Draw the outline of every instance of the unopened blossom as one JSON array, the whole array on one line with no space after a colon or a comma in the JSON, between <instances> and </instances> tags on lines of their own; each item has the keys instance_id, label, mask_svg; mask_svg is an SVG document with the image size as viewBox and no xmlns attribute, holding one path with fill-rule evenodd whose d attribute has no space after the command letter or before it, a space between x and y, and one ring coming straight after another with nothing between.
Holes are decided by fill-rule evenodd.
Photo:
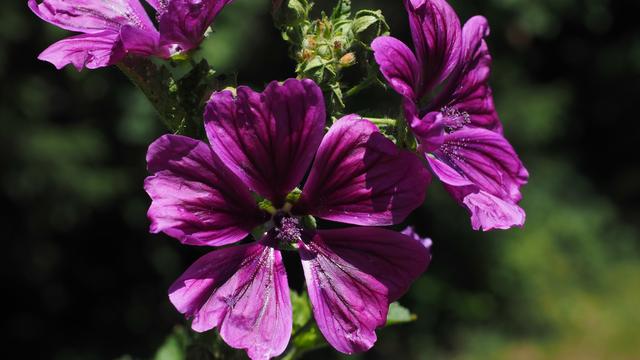
<instances>
[{"instance_id":1,"label":"unopened blossom","mask_svg":"<svg viewBox=\"0 0 640 360\"><path fill-rule=\"evenodd\" d=\"M118 63L127 54L168 58L179 53L188 51L199 46L207 29L224 6L233 0L145 0L155 11L158 29L148 15L139 0L45 0L39 4L36 0L29 0L28 5L35 14L44 20L63 29L80 33L55 43L39 55L39 59L50 62L59 69L70 63L78 70L85 68L94 69Z\"/></svg>"},{"instance_id":2,"label":"unopened blossom","mask_svg":"<svg viewBox=\"0 0 640 360\"><path fill-rule=\"evenodd\" d=\"M517 205L521 199L520 187L528 181L528 173L512 147L502 134L502 127L494 106L492 92L488 84L491 59L485 39L489 34L487 20L481 16L472 17L462 27L457 15L445 0L405 0L414 47L414 52L400 41L390 36L378 37L372 44L376 61L390 86L404 98L403 102L407 121L419 142L419 149L425 156L432 171L444 184L450 194L471 212L472 227L477 230L504 229L525 224L525 211Z\"/></svg>"},{"instance_id":3,"label":"unopened blossom","mask_svg":"<svg viewBox=\"0 0 640 360\"><path fill-rule=\"evenodd\" d=\"M338 119L324 135L326 113L321 90L313 81L290 79L281 84L273 81L261 94L241 85L234 94L229 91L214 93L206 106L205 127L209 144L183 136L165 135L151 145L147 156L148 168L152 175L145 180L145 188L153 201L148 213L153 233L163 232L189 245L223 246L245 239L250 232L260 226L263 236L257 241L212 251L195 262L169 289L169 298L176 308L192 320L192 329L202 331L217 328L223 340L234 348L245 349L251 359L266 359L279 355L286 349L292 330L292 312L287 279L280 248L298 249L316 322L327 341L337 350L349 354L370 349L376 340L375 329L385 324L389 303L399 298L425 269L430 259L429 249L410 236L374 226L397 224L422 203L430 176L416 155L398 148L381 134L373 123L354 114ZM320 231L304 225L306 215L343 223L363 226ZM306 176L302 190L296 189Z\"/></svg>"}]
</instances>

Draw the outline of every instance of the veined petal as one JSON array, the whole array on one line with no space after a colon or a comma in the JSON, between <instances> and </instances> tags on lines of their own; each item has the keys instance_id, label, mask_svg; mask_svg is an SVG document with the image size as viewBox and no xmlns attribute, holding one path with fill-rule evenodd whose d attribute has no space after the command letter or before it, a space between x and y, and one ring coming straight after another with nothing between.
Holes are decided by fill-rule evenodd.
<instances>
[{"instance_id":1,"label":"veined petal","mask_svg":"<svg viewBox=\"0 0 640 360\"><path fill-rule=\"evenodd\" d=\"M85 33L97 33L106 30L118 31L122 25L128 25L147 30L155 30L154 26L138 0L112 0L108 1L100 0L45 0L40 4L35 0L29 0L28 5L35 14L47 22L67 30Z\"/></svg>"},{"instance_id":2,"label":"veined petal","mask_svg":"<svg viewBox=\"0 0 640 360\"><path fill-rule=\"evenodd\" d=\"M372 42L371 46L374 52L374 56L376 61L380 67L380 70L393 89L401 95L414 101L418 100L415 93L420 77L420 72L416 58L412 51L402 42L390 36L382 36L377 38Z\"/></svg>"},{"instance_id":3,"label":"veined petal","mask_svg":"<svg viewBox=\"0 0 640 360\"><path fill-rule=\"evenodd\" d=\"M504 199L509 199L516 202L521 200L520 187L528 181L528 173L513 148L501 134L481 128L466 128L447 135L443 145L434 154L441 162L446 164L463 178L468 180L480 189ZM441 177L444 182L454 186L464 185L449 180L445 177Z\"/></svg>"},{"instance_id":4,"label":"veined petal","mask_svg":"<svg viewBox=\"0 0 640 360\"><path fill-rule=\"evenodd\" d=\"M492 59L484 39L489 35L489 27L486 18L479 16L474 16L464 24L462 39L463 54L455 76L446 89L434 101L436 107L441 108L446 106L468 114L471 126L481 127L500 132L502 128L495 107L491 90L488 84Z\"/></svg>"},{"instance_id":5,"label":"veined petal","mask_svg":"<svg viewBox=\"0 0 640 360\"><path fill-rule=\"evenodd\" d=\"M159 35L157 31L149 31L126 25L120 29L120 36L124 50L128 53L147 56L154 55L166 58L170 56L169 52L159 48Z\"/></svg>"},{"instance_id":6,"label":"veined petal","mask_svg":"<svg viewBox=\"0 0 640 360\"><path fill-rule=\"evenodd\" d=\"M280 252L272 247L256 243L215 250L197 260L169 289L169 298L178 311L193 319L191 327L196 331L201 332L217 327L223 340L233 348L245 349L249 357L254 360L269 359L283 353L288 343L292 329L292 314L287 277Z\"/></svg>"},{"instance_id":7,"label":"veined petal","mask_svg":"<svg viewBox=\"0 0 640 360\"><path fill-rule=\"evenodd\" d=\"M164 232L186 244L195 245L221 246L241 240L256 226L260 224L264 219L247 187L232 173L220 161L207 144L187 137L174 135L165 135L150 145L147 156L148 170L152 175L145 180L145 189L153 201L147 214L152 223L150 230L154 233Z\"/></svg>"},{"instance_id":8,"label":"veined petal","mask_svg":"<svg viewBox=\"0 0 640 360\"><path fill-rule=\"evenodd\" d=\"M299 184L305 174L322 139L325 120L325 110L323 96L319 87L312 80L302 80L290 79L281 84L274 82L270 83L263 93L254 92L250 88L242 86L237 88L237 98L229 91L214 93L207 105L205 113L205 128L213 149L238 177L242 179L249 187L278 205L282 203L286 195Z\"/></svg>"},{"instance_id":9,"label":"veined petal","mask_svg":"<svg viewBox=\"0 0 640 360\"><path fill-rule=\"evenodd\" d=\"M405 101L403 105L405 116L413 133L419 141L420 149L426 152L431 152L439 148L444 142L446 134L445 130L446 124L444 117L440 112L430 112L421 118L417 117L418 110L415 105Z\"/></svg>"},{"instance_id":10,"label":"veined petal","mask_svg":"<svg viewBox=\"0 0 640 360\"><path fill-rule=\"evenodd\" d=\"M207 29L224 6L233 0L170 0L165 8L159 3L161 10L159 11L160 45L178 45L180 51L187 51L199 46Z\"/></svg>"},{"instance_id":11,"label":"veined petal","mask_svg":"<svg viewBox=\"0 0 640 360\"><path fill-rule=\"evenodd\" d=\"M302 214L310 214L329 220L359 225L389 225L398 223L404 220L408 214L423 203L430 175L417 156L407 151L401 150L381 134L373 123L356 115L348 115L334 123L322 141L300 199L294 210Z\"/></svg>"},{"instance_id":12,"label":"veined petal","mask_svg":"<svg viewBox=\"0 0 640 360\"><path fill-rule=\"evenodd\" d=\"M487 231L495 229L508 229L512 227L522 227L525 221L526 215L523 209L518 206L515 202L492 195L482 190L478 191L471 188L458 188L447 186L447 189L458 202L468 208L471 215L472 229Z\"/></svg>"},{"instance_id":13,"label":"veined petal","mask_svg":"<svg viewBox=\"0 0 640 360\"><path fill-rule=\"evenodd\" d=\"M464 174L448 164L448 163L433 156L429 154L426 157L431 169L438 179L448 185L457 187L466 186L472 186L475 184L471 180L464 176Z\"/></svg>"},{"instance_id":14,"label":"veined petal","mask_svg":"<svg viewBox=\"0 0 640 360\"><path fill-rule=\"evenodd\" d=\"M319 328L329 343L339 351L348 354L365 351L372 347L376 340L375 329L385 324L389 303L400 297L410 285L427 267L430 257L427 249L418 242L409 237L393 231L370 227L320 231L314 235L312 239L300 243L299 249L314 315Z\"/></svg>"},{"instance_id":15,"label":"veined petal","mask_svg":"<svg viewBox=\"0 0 640 360\"><path fill-rule=\"evenodd\" d=\"M457 14L445 0L405 0L405 6L409 15L409 19L412 36L421 73L421 85L417 95L419 98L427 94L436 86L444 81L455 69L460 59L461 53L461 26Z\"/></svg>"},{"instance_id":16,"label":"veined petal","mask_svg":"<svg viewBox=\"0 0 640 360\"><path fill-rule=\"evenodd\" d=\"M434 174L444 182L448 190L459 203L468 207L472 214L472 224L475 229L483 228L485 230L496 228L504 229L513 226L521 226L524 221L524 212L516 205L521 199L520 187L528 181L528 173L512 147L501 134L489 130L478 128L466 128L447 135L444 144L433 155L427 154L427 159Z\"/></svg>"},{"instance_id":17,"label":"veined petal","mask_svg":"<svg viewBox=\"0 0 640 360\"><path fill-rule=\"evenodd\" d=\"M58 70L71 63L79 72L84 68L93 69L107 66L115 63L122 59L124 53L118 41L119 37L118 33L110 30L99 33L89 34L81 34L64 39L53 44L42 52L38 57L38 59L52 63Z\"/></svg>"}]
</instances>

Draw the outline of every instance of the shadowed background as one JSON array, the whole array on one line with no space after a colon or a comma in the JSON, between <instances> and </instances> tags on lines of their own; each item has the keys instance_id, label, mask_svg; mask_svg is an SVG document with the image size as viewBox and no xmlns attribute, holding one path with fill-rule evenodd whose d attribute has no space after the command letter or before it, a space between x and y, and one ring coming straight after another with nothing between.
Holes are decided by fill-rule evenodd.
<instances>
[{"instance_id":1,"label":"shadowed background","mask_svg":"<svg viewBox=\"0 0 640 360\"><path fill-rule=\"evenodd\" d=\"M483 233L471 231L468 216L435 182L429 190L427 202L408 221L434 240L432 266L400 302L418 315L417 322L380 330L378 345L361 359L548 359L633 359L640 355L637 327L640 322L640 237L640 179L637 108L640 97L640 27L634 17L640 9L639 3L610 0L458 0L451 3L464 21L475 13L487 16L493 31L488 43L494 58L492 81L496 104L507 134L531 173L522 204L529 215L524 229ZM166 290L189 264L209 249L184 247L165 235L148 235L146 213L149 201L143 189L146 146L165 131L147 101L115 67L79 73L69 67L61 72L35 58L43 48L68 34L41 21L28 11L25 1L9 1L0 13L0 199L2 206L4 298L9 302L2 320L5 342L25 358L78 359L151 358L175 325L185 322L167 301ZM287 58L287 47L271 24L268 0L237 0L222 12L202 50L214 68L258 89L271 80L294 76L292 61ZM353 0L355 7L382 8L395 36L409 42L408 25L401 1ZM374 89L355 100L351 110L385 111L398 108L399 98ZM341 357L330 349L308 355L320 359Z\"/></svg>"}]
</instances>

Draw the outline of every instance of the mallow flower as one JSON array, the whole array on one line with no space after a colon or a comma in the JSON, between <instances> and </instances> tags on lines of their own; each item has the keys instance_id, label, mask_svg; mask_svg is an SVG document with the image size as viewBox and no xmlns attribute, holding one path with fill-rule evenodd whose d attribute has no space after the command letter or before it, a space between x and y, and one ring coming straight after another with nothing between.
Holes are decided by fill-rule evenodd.
<instances>
[{"instance_id":1,"label":"mallow flower","mask_svg":"<svg viewBox=\"0 0 640 360\"><path fill-rule=\"evenodd\" d=\"M369 349L376 340L375 329L385 324L389 303L399 298L426 268L430 260L430 249L412 237L379 227L398 223L423 202L430 175L415 154L398 148L380 133L373 123L356 115L342 117L324 134L326 116L322 92L313 81L290 79L283 83L271 82L261 94L243 86L238 87L235 94L228 90L213 94L205 110L205 129L210 144L183 136L164 135L149 146L147 161L151 176L145 180L145 188L152 200L148 213L153 233L164 232L185 244L219 247L245 240L250 232L259 233L260 240L215 250L200 258L170 287L169 298L178 311L190 318L195 332L217 328L223 340L234 348L245 349L251 359L266 359L279 355L286 349L292 330L292 309L281 249L298 250L315 319L326 340L336 349L348 354ZM320 231L310 224L308 215L332 221L361 226ZM297 188L306 176L302 190Z\"/></svg>"},{"instance_id":2,"label":"mallow flower","mask_svg":"<svg viewBox=\"0 0 640 360\"><path fill-rule=\"evenodd\" d=\"M127 54L167 58L198 47L205 35L207 29L224 6L233 0L145 0L155 11L158 29L149 17L139 0L45 0L40 3L35 0L29 0L28 5L35 14L44 20L63 29L81 33L56 42L39 55L39 59L50 62L59 69L70 63L78 70L85 68L94 69L118 63Z\"/></svg>"},{"instance_id":3,"label":"mallow flower","mask_svg":"<svg viewBox=\"0 0 640 360\"><path fill-rule=\"evenodd\" d=\"M415 52L394 37L384 36L375 39L372 45L376 61L390 86L403 97L403 105L406 118L419 143L419 149L425 156L431 170L444 184L450 194L471 212L472 227L477 230L505 229L525 224L525 211L517 205L521 199L520 187L528 181L528 173L513 148L503 135L500 121L497 115L488 81L490 73L491 58L485 39L490 34L487 20L481 16L471 17L462 28L457 15L445 0L405 0Z\"/></svg>"}]
</instances>

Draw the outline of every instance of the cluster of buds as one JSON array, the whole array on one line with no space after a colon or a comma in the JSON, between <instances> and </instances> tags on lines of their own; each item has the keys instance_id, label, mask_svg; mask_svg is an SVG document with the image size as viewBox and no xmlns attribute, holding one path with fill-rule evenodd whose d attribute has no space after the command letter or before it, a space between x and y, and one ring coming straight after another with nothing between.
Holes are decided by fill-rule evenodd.
<instances>
[{"instance_id":1,"label":"cluster of buds","mask_svg":"<svg viewBox=\"0 0 640 360\"><path fill-rule=\"evenodd\" d=\"M313 21L305 30L305 36L300 50L298 50L295 57L298 64L296 72L303 77L311 77L320 81L332 79L336 77L341 69L352 66L356 63L356 54L352 51L353 43L355 39L348 24L334 24L332 19L323 14L322 18Z\"/></svg>"},{"instance_id":2,"label":"cluster of buds","mask_svg":"<svg viewBox=\"0 0 640 360\"><path fill-rule=\"evenodd\" d=\"M300 78L310 78L316 81L328 95L329 106L338 113L344 108L343 97L343 90L347 86L341 83L342 70L360 63L366 74L373 73L370 69L372 65L369 45L375 37L388 34L389 28L380 10L362 10L352 13L350 0L340 0L329 16L322 11L317 19L311 19L312 3L306 0L274 1L273 15L275 20L282 32L283 38L291 44L291 56L297 63L296 72Z\"/></svg>"}]
</instances>

